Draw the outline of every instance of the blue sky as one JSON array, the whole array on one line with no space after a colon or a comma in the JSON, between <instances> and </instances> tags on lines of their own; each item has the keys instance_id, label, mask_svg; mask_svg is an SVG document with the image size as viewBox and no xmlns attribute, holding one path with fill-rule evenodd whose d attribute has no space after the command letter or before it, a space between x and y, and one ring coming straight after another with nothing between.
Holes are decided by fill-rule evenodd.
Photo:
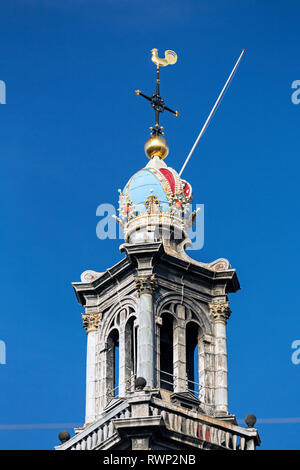
<instances>
[{"instance_id":1,"label":"blue sky","mask_svg":"<svg viewBox=\"0 0 300 470\"><path fill-rule=\"evenodd\" d=\"M180 112L179 119L165 113L162 118L170 148L167 164L179 170L229 73L243 47L246 53L228 92L184 173L193 186L194 202L205 203L205 243L202 250L189 252L194 258L206 262L225 256L237 270L242 290L231 296L232 315L228 323L229 393L230 411L240 418L251 412L262 418L299 417L299 366L291 362L291 343L300 337L297 269L299 265L298 235L299 231L299 130L300 106L291 103L292 82L300 78L299 47L299 5L297 1L194 1L91 1L22 1L1 2L0 37L0 78L7 86L6 105L0 105L1 201L1 340L6 342L7 364L0 366L0 449L50 449L58 443L58 429L4 430L1 426L17 424L82 423L84 419L85 367L86 339L81 320L81 311L71 286L87 268L101 272L121 259L118 240L100 241L96 236L96 208L101 202L117 204L117 189L148 162L142 148L154 116L150 106L133 93L138 88L150 95L154 90L154 67L150 60L150 50L156 46L161 54L166 49L174 49L178 55L177 65L161 70L161 91L166 103ZM258 424L263 449L299 449L300 423L288 424Z\"/></svg>"}]
</instances>

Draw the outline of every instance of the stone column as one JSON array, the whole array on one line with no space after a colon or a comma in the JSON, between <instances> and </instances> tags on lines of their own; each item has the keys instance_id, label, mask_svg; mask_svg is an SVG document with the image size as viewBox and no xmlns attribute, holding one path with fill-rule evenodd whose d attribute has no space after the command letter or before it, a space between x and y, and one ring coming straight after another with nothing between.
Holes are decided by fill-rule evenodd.
<instances>
[{"instance_id":1,"label":"stone column","mask_svg":"<svg viewBox=\"0 0 300 470\"><path fill-rule=\"evenodd\" d=\"M95 422L96 416L96 353L97 331L100 317L100 313L92 313L88 314L82 314L83 326L86 330L87 334L87 348L86 371L86 409L85 424Z\"/></svg>"},{"instance_id":2,"label":"stone column","mask_svg":"<svg viewBox=\"0 0 300 470\"><path fill-rule=\"evenodd\" d=\"M96 379L98 382L98 395L96 395L96 401L98 401L98 407L96 415L96 420L103 411L106 405L106 400L107 396L106 395L107 391L106 384L106 368L107 348L107 344L104 342L98 344L98 359L96 367Z\"/></svg>"},{"instance_id":3,"label":"stone column","mask_svg":"<svg viewBox=\"0 0 300 470\"><path fill-rule=\"evenodd\" d=\"M228 414L228 378L227 353L226 324L231 312L229 308L229 302L211 302L210 307L211 313L213 317L214 327L215 349L215 411L216 415L221 415Z\"/></svg>"},{"instance_id":4,"label":"stone column","mask_svg":"<svg viewBox=\"0 0 300 470\"><path fill-rule=\"evenodd\" d=\"M206 334L199 337L198 346L199 375L200 393L199 397L202 404L202 408L206 413L211 414L212 411L214 411L214 396L215 392L214 388L215 378L215 366L214 361L215 361L213 336Z\"/></svg>"},{"instance_id":5,"label":"stone column","mask_svg":"<svg viewBox=\"0 0 300 470\"><path fill-rule=\"evenodd\" d=\"M154 385L154 372L155 368L154 355L154 329L153 306L153 301L152 296L156 286L154 275L149 276L136 276L135 279L136 287L139 296L138 317L138 338L137 365L137 377L145 377L148 386L153 387Z\"/></svg>"},{"instance_id":6,"label":"stone column","mask_svg":"<svg viewBox=\"0 0 300 470\"><path fill-rule=\"evenodd\" d=\"M185 307L182 305L177 305L177 318L174 323L173 341L174 353L173 361L174 365L174 392L185 392L187 389L186 362L186 343L185 320Z\"/></svg>"}]
</instances>

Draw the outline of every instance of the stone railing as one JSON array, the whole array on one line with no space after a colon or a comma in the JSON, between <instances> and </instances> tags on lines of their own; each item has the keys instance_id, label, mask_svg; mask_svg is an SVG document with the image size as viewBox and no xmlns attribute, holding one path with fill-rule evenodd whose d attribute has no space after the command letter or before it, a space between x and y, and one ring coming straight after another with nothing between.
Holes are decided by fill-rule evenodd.
<instances>
[{"instance_id":1,"label":"stone railing","mask_svg":"<svg viewBox=\"0 0 300 470\"><path fill-rule=\"evenodd\" d=\"M165 401L150 393L136 392L129 398L111 405L106 411L105 416L84 428L77 430L77 434L69 440L54 449L59 450L103 450L113 448L121 439L119 431L124 428L128 431L133 430L136 434L140 427L154 426L177 442L179 446L187 443L195 448L202 449L247 450L254 450L260 443L258 432L255 428L245 428L235 425L229 420L211 417L193 410L189 410Z\"/></svg>"},{"instance_id":2,"label":"stone railing","mask_svg":"<svg viewBox=\"0 0 300 470\"><path fill-rule=\"evenodd\" d=\"M199 440L199 448L211 448L216 447L231 450L255 450L256 446L260 444L260 439L256 428L243 428L227 421L214 418L195 412L186 410L184 413L178 407L171 404L167 404L159 399L153 397L149 412L154 416L160 415L167 429L174 432Z\"/></svg>"},{"instance_id":3,"label":"stone railing","mask_svg":"<svg viewBox=\"0 0 300 470\"><path fill-rule=\"evenodd\" d=\"M60 445L55 447L55 450L89 450L105 448L106 445L111 445L114 440L119 441L119 436L114 427L112 420L119 419L127 419L131 417L130 406L127 401L125 401L118 406L117 406L105 415L105 417L101 418L85 429L80 430L77 435L76 435L66 442Z\"/></svg>"}]
</instances>

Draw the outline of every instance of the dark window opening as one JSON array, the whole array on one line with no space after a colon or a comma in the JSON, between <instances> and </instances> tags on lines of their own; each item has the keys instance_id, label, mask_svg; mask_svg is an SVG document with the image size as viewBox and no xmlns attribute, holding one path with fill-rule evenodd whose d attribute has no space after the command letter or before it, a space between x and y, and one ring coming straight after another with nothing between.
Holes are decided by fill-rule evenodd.
<instances>
[{"instance_id":1,"label":"dark window opening","mask_svg":"<svg viewBox=\"0 0 300 470\"><path fill-rule=\"evenodd\" d=\"M128 391L133 389L134 385L134 379L136 375L137 363L137 328L134 324L135 320L137 319L133 316L129 318L126 324L125 331L125 370L126 390Z\"/></svg>"},{"instance_id":2,"label":"dark window opening","mask_svg":"<svg viewBox=\"0 0 300 470\"><path fill-rule=\"evenodd\" d=\"M199 395L199 376L198 346L198 342L199 328L197 324L193 322L189 322L186 327L186 365L188 385L188 389L198 397Z\"/></svg>"},{"instance_id":3,"label":"dark window opening","mask_svg":"<svg viewBox=\"0 0 300 470\"><path fill-rule=\"evenodd\" d=\"M119 395L119 335L118 330L114 329L110 334L108 338L107 344L108 348L107 355L107 381L108 397L112 398Z\"/></svg>"},{"instance_id":4,"label":"dark window opening","mask_svg":"<svg viewBox=\"0 0 300 470\"><path fill-rule=\"evenodd\" d=\"M173 316L166 314L162 315L163 323L160 330L160 387L167 390L173 391L174 376L173 375Z\"/></svg>"}]
</instances>

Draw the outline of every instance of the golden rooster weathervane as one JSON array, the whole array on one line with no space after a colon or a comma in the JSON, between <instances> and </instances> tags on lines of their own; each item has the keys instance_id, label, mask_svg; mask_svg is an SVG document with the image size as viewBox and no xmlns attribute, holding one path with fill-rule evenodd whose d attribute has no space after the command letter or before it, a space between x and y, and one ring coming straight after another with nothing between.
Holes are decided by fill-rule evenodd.
<instances>
[{"instance_id":1,"label":"golden rooster weathervane","mask_svg":"<svg viewBox=\"0 0 300 470\"><path fill-rule=\"evenodd\" d=\"M136 90L136 94L141 96L148 100L151 104L155 111L155 126L150 128L152 136L164 135L163 128L162 126L159 126L159 114L166 110L177 116L179 115L178 111L174 111L165 105L164 101L160 95L160 87L159 68L160 66L164 67L168 65L174 65L177 61L177 55L174 51L170 50L165 50L165 58L158 58L158 49L155 48L151 50L152 54L152 58L151 59L157 67L156 82L156 93L150 97L144 94L140 90Z\"/></svg>"},{"instance_id":2,"label":"golden rooster weathervane","mask_svg":"<svg viewBox=\"0 0 300 470\"><path fill-rule=\"evenodd\" d=\"M158 49L155 48L151 50L152 54L152 58L151 59L158 67L161 66L173 65L174 64L177 62L177 55L174 51L170 50L166 50L165 53L165 58L159 58L158 55Z\"/></svg>"}]
</instances>

